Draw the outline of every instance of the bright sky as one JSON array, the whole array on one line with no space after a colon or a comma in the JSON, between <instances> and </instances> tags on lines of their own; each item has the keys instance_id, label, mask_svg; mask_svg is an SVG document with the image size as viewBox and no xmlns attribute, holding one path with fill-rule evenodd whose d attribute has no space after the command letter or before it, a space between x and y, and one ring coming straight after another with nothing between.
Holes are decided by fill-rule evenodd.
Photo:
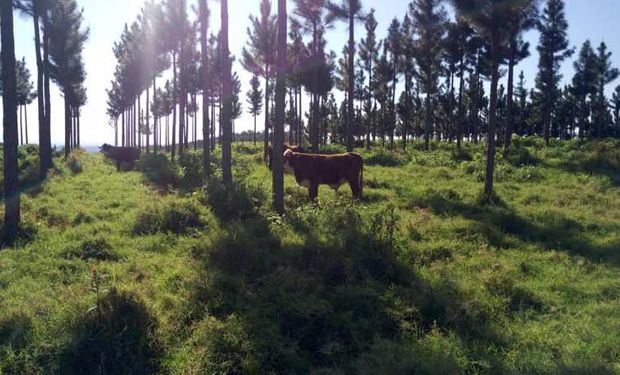
<instances>
[{"instance_id":1,"label":"bright sky","mask_svg":"<svg viewBox=\"0 0 620 375\"><path fill-rule=\"evenodd\" d=\"M105 142L113 142L114 136L113 128L108 123L106 112L106 90L110 85L116 63L112 53L113 42L118 39L125 24L134 21L144 1L140 0L77 0L84 9L86 25L90 26L90 38L85 47L84 56L88 75L86 83L89 101L83 110L82 125L82 145L99 145ZM620 68L620 40L617 36L620 0L566 0L566 5L571 45L578 47L588 38L596 46L603 40L614 54L612 58L616 66ZM249 14L258 14L259 0L229 0L230 31L230 49L238 57L245 42ZM408 6L409 0L363 0L365 9L375 8L378 21L378 33L380 38L384 37L388 26L394 16L402 19ZM16 59L25 56L34 81L36 79L32 20L16 15ZM64 127L62 98L55 87L52 93L52 143L59 144L64 143ZM533 84L537 68L538 56L535 49L538 39L537 32L529 32L527 38L532 45L532 56L517 67L517 72L524 69L528 87ZM254 125L251 117L245 113L245 96L251 76L237 63L232 68L239 73L242 84L242 98L244 106L244 116L236 121L236 131L249 129ZM327 33L328 48L339 53L346 42L347 34L342 24ZM34 143L38 141L36 120L37 110L36 101L28 108L30 142ZM219 29L219 1L211 1L211 27L215 30ZM572 59L563 65L565 80L573 76ZM365 34L363 25L357 25L356 36L357 41ZM620 80L607 87L610 93ZM293 2L289 0L289 13L292 13ZM273 0L273 10L277 12L277 4ZM259 128L263 125L260 119ZM190 5L195 1L189 0Z\"/></svg>"}]
</instances>

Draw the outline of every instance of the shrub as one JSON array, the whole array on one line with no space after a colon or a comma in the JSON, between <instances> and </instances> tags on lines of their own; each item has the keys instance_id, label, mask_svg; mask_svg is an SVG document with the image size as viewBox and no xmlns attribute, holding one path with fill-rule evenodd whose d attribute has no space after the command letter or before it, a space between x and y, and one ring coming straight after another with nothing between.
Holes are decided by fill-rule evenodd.
<instances>
[{"instance_id":1,"label":"shrub","mask_svg":"<svg viewBox=\"0 0 620 375\"><path fill-rule=\"evenodd\" d=\"M203 199L203 203L210 205L217 217L223 220L242 219L252 216L262 205L267 199L260 187L249 184L245 182L238 183L228 186L214 179L208 183L205 189Z\"/></svg>"},{"instance_id":2,"label":"shrub","mask_svg":"<svg viewBox=\"0 0 620 375\"><path fill-rule=\"evenodd\" d=\"M167 158L169 157L162 154L143 154L138 163L138 165L140 170L148 181L160 187L167 188L175 184L179 177L179 171L177 166Z\"/></svg>"},{"instance_id":3,"label":"shrub","mask_svg":"<svg viewBox=\"0 0 620 375\"><path fill-rule=\"evenodd\" d=\"M189 190L192 190L201 186L203 182L203 167L201 154L196 152L186 152L179 157L179 164L181 176L178 183L179 187Z\"/></svg>"},{"instance_id":4,"label":"shrub","mask_svg":"<svg viewBox=\"0 0 620 375\"><path fill-rule=\"evenodd\" d=\"M464 148L457 148L453 150L452 149L451 156L452 160L459 162L466 161L472 161L473 157L470 151Z\"/></svg>"},{"instance_id":5,"label":"shrub","mask_svg":"<svg viewBox=\"0 0 620 375\"><path fill-rule=\"evenodd\" d=\"M516 167L529 166L534 166L539 164L540 160L536 156L532 155L528 149L524 147L519 147L518 148L516 144L514 147L510 147L504 154L504 158L507 162Z\"/></svg>"},{"instance_id":6,"label":"shrub","mask_svg":"<svg viewBox=\"0 0 620 375\"><path fill-rule=\"evenodd\" d=\"M76 175L77 174L81 173L83 170L82 164L80 160L76 155L72 154L67 162L67 165L72 174Z\"/></svg>"},{"instance_id":7,"label":"shrub","mask_svg":"<svg viewBox=\"0 0 620 375\"><path fill-rule=\"evenodd\" d=\"M79 246L69 250L63 255L67 258L77 258L85 260L112 261L118 261L120 258L113 250L111 245L103 238L97 238L95 239L88 239L81 242Z\"/></svg>"},{"instance_id":8,"label":"shrub","mask_svg":"<svg viewBox=\"0 0 620 375\"><path fill-rule=\"evenodd\" d=\"M188 233L190 230L204 228L207 224L201 215L200 211L196 205L189 202L183 202L171 201L166 203L158 202L151 205L138 214L132 230L135 235L145 235L159 233L170 233L181 234Z\"/></svg>"},{"instance_id":9,"label":"shrub","mask_svg":"<svg viewBox=\"0 0 620 375\"><path fill-rule=\"evenodd\" d=\"M144 304L135 294L128 292L121 292L113 289L98 301L98 309L89 313L78 322L75 328L75 336L72 341L72 345L66 349L61 358L61 373L88 374L100 373L109 374L150 374L158 372L162 349L156 335L157 322L151 315Z\"/></svg>"},{"instance_id":10,"label":"shrub","mask_svg":"<svg viewBox=\"0 0 620 375\"><path fill-rule=\"evenodd\" d=\"M381 149L373 154L372 153L370 157L366 158L365 163L368 165L377 165L387 167L393 167L405 165L407 161L402 155L382 149Z\"/></svg>"}]
</instances>

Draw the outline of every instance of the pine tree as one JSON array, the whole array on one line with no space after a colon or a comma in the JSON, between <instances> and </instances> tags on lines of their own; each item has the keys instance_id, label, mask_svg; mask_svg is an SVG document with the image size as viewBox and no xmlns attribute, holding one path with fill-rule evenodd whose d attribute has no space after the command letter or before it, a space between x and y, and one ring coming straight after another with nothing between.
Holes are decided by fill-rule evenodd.
<instances>
[{"instance_id":1,"label":"pine tree","mask_svg":"<svg viewBox=\"0 0 620 375\"><path fill-rule=\"evenodd\" d=\"M262 109L263 91L261 90L258 76L254 75L250 82L251 89L246 93L247 97L248 111L254 118L254 123L253 142L256 146L256 137L257 127L256 122L257 116L261 115Z\"/></svg>"},{"instance_id":2,"label":"pine tree","mask_svg":"<svg viewBox=\"0 0 620 375\"><path fill-rule=\"evenodd\" d=\"M409 6L409 10L418 38L416 41L416 59L418 67L418 78L421 84L422 91L426 95L425 104L425 131L424 135L425 143L425 149L430 151L430 139L433 132L433 103L438 90L438 81L441 70L442 47L442 39L445 29L445 25L447 17L445 10L442 6L442 0L414 0Z\"/></svg>"},{"instance_id":3,"label":"pine tree","mask_svg":"<svg viewBox=\"0 0 620 375\"><path fill-rule=\"evenodd\" d=\"M489 48L487 59L491 79L490 92L490 105L488 111L487 144L487 154L484 192L485 200L493 201L494 191L493 186L494 180L497 118L498 98L499 65L502 53L509 43L509 36L506 32L505 26L513 17L511 4L518 0L453 0L458 17L469 23L479 37Z\"/></svg>"},{"instance_id":4,"label":"pine tree","mask_svg":"<svg viewBox=\"0 0 620 375\"><path fill-rule=\"evenodd\" d=\"M594 121L596 125L596 129L595 138L602 138L608 135L609 121L609 117L607 101L605 95L605 87L617 79L620 74L620 71L616 68L612 67L611 58L612 53L608 52L606 44L602 42L597 49L596 68L596 90L594 116Z\"/></svg>"},{"instance_id":5,"label":"pine tree","mask_svg":"<svg viewBox=\"0 0 620 375\"><path fill-rule=\"evenodd\" d=\"M0 35L2 48L1 57L3 116L3 145L4 151L3 155L4 179L4 218L2 240L2 244L12 244L16 239L19 231L20 217L19 169L18 162L17 105L16 69L14 34L13 13L13 5L12 0L0 0Z\"/></svg>"},{"instance_id":6,"label":"pine tree","mask_svg":"<svg viewBox=\"0 0 620 375\"><path fill-rule=\"evenodd\" d=\"M374 119L373 104L373 89L375 78L373 74L374 69L373 64L379 57L379 47L376 37L376 29L378 24L374 16L375 10L372 8L366 18L365 24L366 36L365 38L361 40L359 47L359 58L363 66L367 73L368 84L366 88L368 93L367 100L365 107L366 118L365 131L365 145L368 150L370 146L370 136L374 128L373 117Z\"/></svg>"},{"instance_id":7,"label":"pine tree","mask_svg":"<svg viewBox=\"0 0 620 375\"><path fill-rule=\"evenodd\" d=\"M549 145L552 115L559 93L558 85L562 77L559 71L561 62L573 54L573 49L569 48L569 42L567 36L568 25L565 14L563 0L548 0L538 24L538 29L541 34L538 47L539 57L539 61L538 65L539 71L536 80L536 87L539 92L544 137L546 145Z\"/></svg>"},{"instance_id":8,"label":"pine tree","mask_svg":"<svg viewBox=\"0 0 620 375\"><path fill-rule=\"evenodd\" d=\"M351 77L348 82L347 93L347 112L345 129L347 149L350 153L353 149L353 137L352 135L354 103L354 80L351 78L354 77L355 41L355 23L365 17L362 14L362 5L360 0L341 0L340 3L335 3L331 0L327 5L329 13L328 22L334 19L342 20L348 22L348 27L349 35L347 57L348 77Z\"/></svg>"},{"instance_id":9,"label":"pine tree","mask_svg":"<svg viewBox=\"0 0 620 375\"><path fill-rule=\"evenodd\" d=\"M591 124L590 120L591 116L592 103L587 101L595 97L596 93L597 58L589 40L585 40L579 52L578 58L573 64L575 72L572 81L571 90L577 107L575 112L577 125L579 128L579 134L582 138L591 133Z\"/></svg>"},{"instance_id":10,"label":"pine tree","mask_svg":"<svg viewBox=\"0 0 620 375\"><path fill-rule=\"evenodd\" d=\"M270 81L274 76L274 68L276 61L276 16L271 14L271 4L270 0L261 0L260 7L260 17L250 16L251 26L247 31L248 39L247 46L243 48L242 57L242 64L244 68L255 75L263 77L265 81L265 107L264 144L263 151L265 157L267 152L269 140L270 118L270 109L269 105L270 97L270 89L269 85Z\"/></svg>"},{"instance_id":11,"label":"pine tree","mask_svg":"<svg viewBox=\"0 0 620 375\"><path fill-rule=\"evenodd\" d=\"M72 105L75 101L76 94L75 90L85 79L85 73L82 52L89 33L88 29L82 29L83 11L78 9L76 0L61 0L52 5L49 21L50 53L51 64L50 68L51 78L59 85L64 96L65 112L65 159L67 159L71 150L72 124Z\"/></svg>"},{"instance_id":12,"label":"pine tree","mask_svg":"<svg viewBox=\"0 0 620 375\"><path fill-rule=\"evenodd\" d=\"M283 155L285 110L286 82L287 60L287 13L286 0L278 0L277 41L277 66L276 73L275 114L276 120L274 126L273 151L273 167L272 171L273 187L273 206L275 211L281 215L284 215L284 176Z\"/></svg>"},{"instance_id":13,"label":"pine tree","mask_svg":"<svg viewBox=\"0 0 620 375\"><path fill-rule=\"evenodd\" d=\"M228 13L228 0L221 0L221 20L220 43L222 74L222 119L221 123L223 139L222 140L222 162L223 182L226 184L232 184L232 151L231 147L232 137L232 86L231 63L228 40L229 36Z\"/></svg>"},{"instance_id":14,"label":"pine tree","mask_svg":"<svg viewBox=\"0 0 620 375\"><path fill-rule=\"evenodd\" d=\"M522 40L522 35L525 31L534 28L538 20L538 10L539 0L522 0L518 2L514 2L508 24L509 32L509 40L507 56L508 63L508 67L506 115L506 126L504 142L505 149L509 147L514 129L514 112L513 108L514 94L514 67L522 60L529 56L529 43Z\"/></svg>"}]
</instances>

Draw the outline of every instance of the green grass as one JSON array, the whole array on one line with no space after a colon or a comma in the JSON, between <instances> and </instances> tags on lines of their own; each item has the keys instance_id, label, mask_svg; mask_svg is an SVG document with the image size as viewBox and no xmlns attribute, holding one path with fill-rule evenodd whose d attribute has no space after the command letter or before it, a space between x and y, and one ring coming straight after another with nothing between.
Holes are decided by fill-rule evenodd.
<instances>
[{"instance_id":1,"label":"green grass","mask_svg":"<svg viewBox=\"0 0 620 375\"><path fill-rule=\"evenodd\" d=\"M416 142L406 152L366 151L364 201L355 204L346 185L337 194L321 186L318 206L308 202L306 190L294 184L292 176L286 176L287 216L280 218L269 209L271 179L257 148L235 145L235 187L224 187L216 179L203 188L197 187L200 159L191 155L174 165L152 158L139 164L145 174L136 171L120 172L100 155L79 154L67 167L60 160L56 171L44 184L30 187L23 196L23 220L28 232L15 247L0 251L0 374L94 373L127 374L236 374L439 374L607 374L620 373L620 144L612 141L597 143L559 142L545 149L537 138L515 139L515 150L498 156L496 189L501 201L498 205L482 205L480 197L484 166L483 145L466 145L462 152L447 144L433 144L433 151L424 153Z\"/></svg>"}]
</instances>

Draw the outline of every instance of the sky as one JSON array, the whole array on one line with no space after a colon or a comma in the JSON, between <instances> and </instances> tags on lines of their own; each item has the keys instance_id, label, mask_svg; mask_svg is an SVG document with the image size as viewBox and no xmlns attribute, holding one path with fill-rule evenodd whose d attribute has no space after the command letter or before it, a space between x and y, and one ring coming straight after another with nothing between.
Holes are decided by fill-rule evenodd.
<instances>
[{"instance_id":1,"label":"sky","mask_svg":"<svg viewBox=\"0 0 620 375\"><path fill-rule=\"evenodd\" d=\"M114 132L108 121L106 113L107 89L110 85L116 63L112 51L112 46L119 38L125 24L135 21L144 0L77 0L84 10L85 24L90 30L90 36L84 51L84 58L87 74L86 85L88 96L88 102L82 111L81 127L82 145L89 146L114 142ZM620 67L620 40L617 36L620 0L565 0L569 27L568 34L571 45L578 49L587 38L595 47L603 41L608 45L614 66ZM229 0L229 40L231 53L239 57L246 40L250 14L258 14L259 0ZM32 75L32 80L36 80L36 69L32 20L15 13L16 59L24 57ZM378 25L377 33L379 38L385 37L387 28L394 17L403 18L410 0L362 0L365 10L375 8ZM60 145L64 142L63 98L52 84L52 143ZM524 71L528 88L533 85L537 69L538 55L535 48L538 42L538 32L532 31L526 34L526 39L530 42L532 55L516 67L516 76L520 70ZM246 113L245 93L248 89L251 76L236 62L232 69L239 74L242 85L241 99L244 105L244 115L234 123L236 132L253 128L253 118ZM344 24L338 24L325 35L328 41L327 49L340 53L348 38ZM38 143L37 110L36 100L28 109L30 143ZM210 0L212 30L219 30L219 2ZM569 81L573 74L572 64L577 54L563 63L562 70L565 82ZM363 25L359 23L356 27L356 41L360 40L365 34ZM620 79L607 87L608 94L620 83ZM288 1L289 14L293 12L293 1ZM273 10L277 12L277 4L273 0ZM258 126L262 128L262 116ZM190 7L195 0L189 0Z\"/></svg>"}]
</instances>

